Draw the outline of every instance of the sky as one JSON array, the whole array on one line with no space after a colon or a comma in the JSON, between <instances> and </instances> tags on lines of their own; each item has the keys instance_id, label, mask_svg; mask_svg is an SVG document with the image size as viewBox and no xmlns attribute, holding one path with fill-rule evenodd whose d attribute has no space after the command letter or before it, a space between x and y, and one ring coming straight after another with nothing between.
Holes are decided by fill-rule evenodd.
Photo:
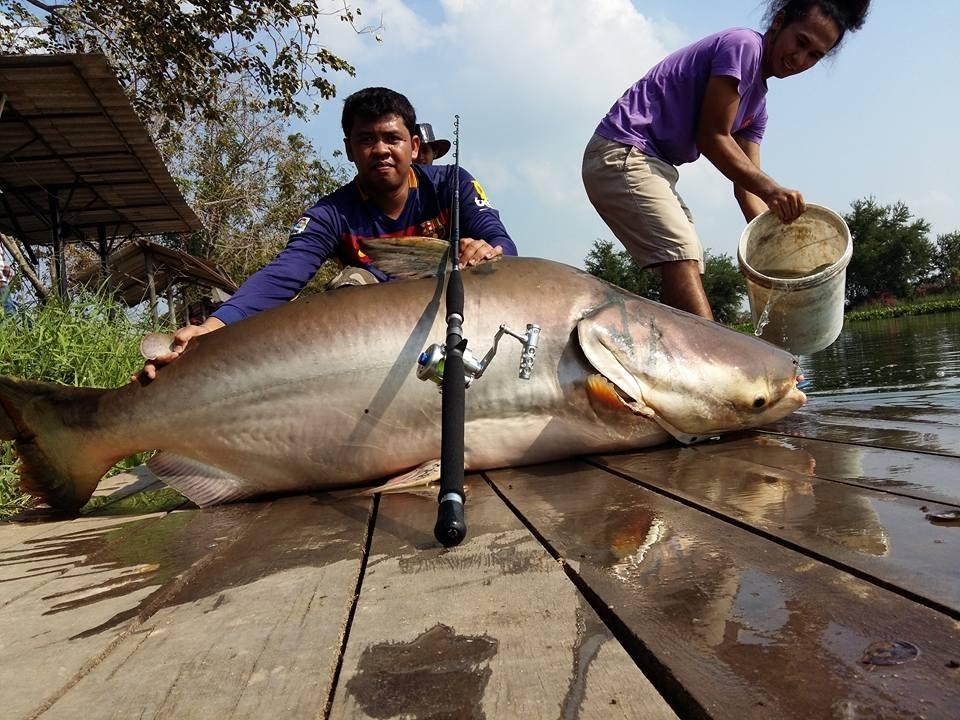
<instances>
[{"instance_id":1,"label":"sky","mask_svg":"<svg viewBox=\"0 0 960 720\"><path fill-rule=\"evenodd\" d=\"M596 239L616 240L586 199L580 176L581 153L599 121L622 92L668 53L726 27L763 28L764 3L753 0L530 0L360 0L361 22L380 26L375 33L356 33L331 17L326 46L355 65L356 77L333 74L338 94L299 127L326 156L343 145L340 117L344 97L361 88L380 84L404 93L415 106L420 121L432 123L438 137L452 138L453 115L460 114L461 164L479 179L523 255L549 258L580 267ZM882 204L905 201L915 214L931 222L933 234L960 230L960 143L955 129L960 113L955 73L960 64L960 45L953 36L960 23L960 3L950 0L910 3L876 0L863 30L849 35L838 53L802 75L769 82L767 132L761 147L761 167L780 184L802 191L806 200L845 213L854 200L873 196ZM693 213L702 242L709 252L735 257L744 222L730 184L705 158L681 167L677 189Z\"/></svg>"}]
</instances>

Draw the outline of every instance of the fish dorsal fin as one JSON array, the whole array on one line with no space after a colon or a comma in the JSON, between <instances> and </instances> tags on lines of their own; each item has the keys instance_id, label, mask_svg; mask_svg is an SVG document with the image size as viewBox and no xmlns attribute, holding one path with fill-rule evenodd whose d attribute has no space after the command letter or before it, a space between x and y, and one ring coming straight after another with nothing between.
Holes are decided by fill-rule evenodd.
<instances>
[{"instance_id":1,"label":"fish dorsal fin","mask_svg":"<svg viewBox=\"0 0 960 720\"><path fill-rule=\"evenodd\" d=\"M378 268L393 278L402 279L412 279L438 276L447 270L449 243L445 240L434 238L407 236L407 237L359 238L358 242L361 251L372 260Z\"/></svg>"},{"instance_id":2,"label":"fish dorsal fin","mask_svg":"<svg viewBox=\"0 0 960 720\"><path fill-rule=\"evenodd\" d=\"M147 462L147 467L163 482L176 490L200 507L205 507L243 499L260 493L261 489L253 486L247 481L220 469L192 459L166 452L160 452Z\"/></svg>"}]
</instances>

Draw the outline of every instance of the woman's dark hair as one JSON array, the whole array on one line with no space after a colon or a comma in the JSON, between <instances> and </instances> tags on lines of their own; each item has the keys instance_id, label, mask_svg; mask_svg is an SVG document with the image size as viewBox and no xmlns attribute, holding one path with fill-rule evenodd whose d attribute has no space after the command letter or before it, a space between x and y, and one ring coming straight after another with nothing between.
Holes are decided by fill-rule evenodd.
<instances>
[{"instance_id":1,"label":"woman's dark hair","mask_svg":"<svg viewBox=\"0 0 960 720\"><path fill-rule=\"evenodd\" d=\"M769 4L766 19L769 26L777 16L783 13L781 28L785 27L805 17L813 7L818 7L825 16L831 19L836 23L840 30L837 41L832 49L837 49L847 31L854 32L860 29L866 20L869 8L870 0L772 0Z\"/></svg>"},{"instance_id":2,"label":"woman's dark hair","mask_svg":"<svg viewBox=\"0 0 960 720\"><path fill-rule=\"evenodd\" d=\"M352 128L357 120L366 121L373 121L386 115L395 114L399 116L412 136L417 132L415 110L407 98L403 95L387 88L381 87L370 87L358 91L347 97L345 101L342 115L342 126L344 133L344 137L349 138Z\"/></svg>"}]
</instances>

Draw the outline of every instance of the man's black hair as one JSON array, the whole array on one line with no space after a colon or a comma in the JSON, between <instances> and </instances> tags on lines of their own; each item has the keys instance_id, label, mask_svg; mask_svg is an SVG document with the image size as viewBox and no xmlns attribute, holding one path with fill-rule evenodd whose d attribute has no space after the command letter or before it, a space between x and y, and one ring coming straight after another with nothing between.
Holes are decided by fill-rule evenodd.
<instances>
[{"instance_id":1,"label":"man's black hair","mask_svg":"<svg viewBox=\"0 0 960 720\"><path fill-rule=\"evenodd\" d=\"M805 17L813 7L818 7L825 16L833 20L840 30L837 41L832 50L838 49L844 36L847 31L854 32L860 29L864 23L869 10L870 0L773 0L768 4L767 19L770 24L782 11L783 15L781 29Z\"/></svg>"},{"instance_id":2,"label":"man's black hair","mask_svg":"<svg viewBox=\"0 0 960 720\"><path fill-rule=\"evenodd\" d=\"M370 122L387 115L394 114L399 116L412 136L417 134L417 126L415 110L407 98L403 95L387 88L381 87L370 87L358 91L347 97L345 101L342 116L342 126L345 138L349 138L352 129L356 121Z\"/></svg>"}]
</instances>

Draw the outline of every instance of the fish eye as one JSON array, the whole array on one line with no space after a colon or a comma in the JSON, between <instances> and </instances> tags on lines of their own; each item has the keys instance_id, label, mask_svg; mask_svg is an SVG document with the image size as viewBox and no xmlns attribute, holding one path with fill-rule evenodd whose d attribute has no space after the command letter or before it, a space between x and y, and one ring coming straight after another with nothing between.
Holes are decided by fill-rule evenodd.
<instances>
[{"instance_id":1,"label":"fish eye","mask_svg":"<svg viewBox=\"0 0 960 720\"><path fill-rule=\"evenodd\" d=\"M762 396L758 396L753 403L753 407L758 409L763 407L766 403L766 399Z\"/></svg>"}]
</instances>

